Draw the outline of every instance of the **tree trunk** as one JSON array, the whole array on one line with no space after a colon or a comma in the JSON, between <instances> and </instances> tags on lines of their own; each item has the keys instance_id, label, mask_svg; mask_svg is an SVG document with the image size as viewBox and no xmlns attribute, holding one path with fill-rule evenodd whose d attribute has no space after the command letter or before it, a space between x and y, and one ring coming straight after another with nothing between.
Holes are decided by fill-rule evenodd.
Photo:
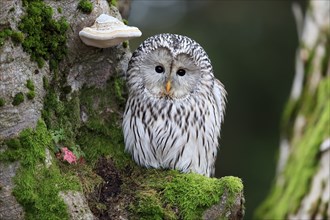
<instances>
[{"instance_id":1,"label":"tree trunk","mask_svg":"<svg viewBox=\"0 0 330 220\"><path fill-rule=\"evenodd\" d=\"M300 41L300 46L297 51L296 62L296 71L291 93L283 114L281 142L279 152L279 157L276 176L272 189L265 201L259 208L256 213L257 217L263 219L330 219L330 208L329 204L330 196L330 116L330 61L329 57L330 53L330 1L310 1L307 10L304 21L300 22L299 9L294 5L294 11L297 17L298 29L303 28Z\"/></svg>"}]
</instances>

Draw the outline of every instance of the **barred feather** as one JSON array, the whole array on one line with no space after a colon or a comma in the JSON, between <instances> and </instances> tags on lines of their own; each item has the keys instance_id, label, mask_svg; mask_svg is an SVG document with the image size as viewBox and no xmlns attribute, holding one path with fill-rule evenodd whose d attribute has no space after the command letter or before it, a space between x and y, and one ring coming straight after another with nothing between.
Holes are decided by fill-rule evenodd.
<instances>
[{"instance_id":1,"label":"barred feather","mask_svg":"<svg viewBox=\"0 0 330 220\"><path fill-rule=\"evenodd\" d=\"M129 96L124 114L123 129L125 140L125 149L132 154L133 159L140 165L145 167L177 169L183 172L194 172L208 176L213 176L218 146L218 139L220 135L220 127L223 120L225 105L225 91L223 85L214 77L211 63L206 53L199 44L187 37L173 34L161 34L149 38L134 52L129 64L127 75L127 83L129 91ZM164 83L170 78L173 82L173 92L164 96ZM187 70L187 74L182 77L175 75L176 68L183 68ZM161 64L166 70L163 75L155 72L153 67Z\"/></svg>"}]
</instances>

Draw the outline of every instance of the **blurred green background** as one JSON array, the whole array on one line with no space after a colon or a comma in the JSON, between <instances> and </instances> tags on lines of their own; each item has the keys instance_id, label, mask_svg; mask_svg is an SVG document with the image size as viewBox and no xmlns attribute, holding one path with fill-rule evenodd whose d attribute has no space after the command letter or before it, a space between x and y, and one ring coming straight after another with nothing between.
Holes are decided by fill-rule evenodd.
<instances>
[{"instance_id":1,"label":"blurred green background","mask_svg":"<svg viewBox=\"0 0 330 220\"><path fill-rule=\"evenodd\" d=\"M201 44L211 59L216 77L224 84L228 94L228 101L225 118L221 133L220 148L217 160L216 171L216 177L231 175L240 177L244 181L246 204L246 214L245 219L251 219L255 209L265 197L268 192L274 176L276 167L277 150L279 145L279 128L282 111L289 95L294 74L295 58L295 51L298 46L298 38L296 26L292 11L292 1L222 1L148 0L133 0L128 20L130 25L139 27L143 34L141 38L129 42L133 52L143 40L155 34L169 32L188 36ZM304 9L306 5L304 1L298 1Z\"/></svg>"}]
</instances>

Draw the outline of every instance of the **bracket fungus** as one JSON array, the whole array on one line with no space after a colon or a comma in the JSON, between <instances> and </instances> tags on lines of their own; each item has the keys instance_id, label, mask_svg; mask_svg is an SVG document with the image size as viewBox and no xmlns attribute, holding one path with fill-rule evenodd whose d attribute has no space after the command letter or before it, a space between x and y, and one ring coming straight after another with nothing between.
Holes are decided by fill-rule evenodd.
<instances>
[{"instance_id":1,"label":"bracket fungus","mask_svg":"<svg viewBox=\"0 0 330 220\"><path fill-rule=\"evenodd\" d=\"M136 27L127 26L122 22L116 18L113 17L106 14L101 14L96 20L94 24L90 27L86 27L82 29L79 33L81 40L87 45L96 47L101 48L106 48L114 46L119 44L124 41L132 38L139 37L142 35L141 31Z\"/></svg>"}]
</instances>

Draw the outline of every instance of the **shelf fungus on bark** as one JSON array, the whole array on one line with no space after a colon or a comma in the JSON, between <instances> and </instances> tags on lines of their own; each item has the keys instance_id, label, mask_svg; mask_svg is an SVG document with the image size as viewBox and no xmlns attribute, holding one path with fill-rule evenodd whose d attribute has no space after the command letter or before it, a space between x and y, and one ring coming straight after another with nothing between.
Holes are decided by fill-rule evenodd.
<instances>
[{"instance_id":1,"label":"shelf fungus on bark","mask_svg":"<svg viewBox=\"0 0 330 220\"><path fill-rule=\"evenodd\" d=\"M116 18L105 14L101 14L96 20L94 24L90 27L86 27L82 29L79 33L81 40L87 45L100 48L106 48L114 46L132 38L139 37L142 35L141 31L136 27L128 26Z\"/></svg>"}]
</instances>

